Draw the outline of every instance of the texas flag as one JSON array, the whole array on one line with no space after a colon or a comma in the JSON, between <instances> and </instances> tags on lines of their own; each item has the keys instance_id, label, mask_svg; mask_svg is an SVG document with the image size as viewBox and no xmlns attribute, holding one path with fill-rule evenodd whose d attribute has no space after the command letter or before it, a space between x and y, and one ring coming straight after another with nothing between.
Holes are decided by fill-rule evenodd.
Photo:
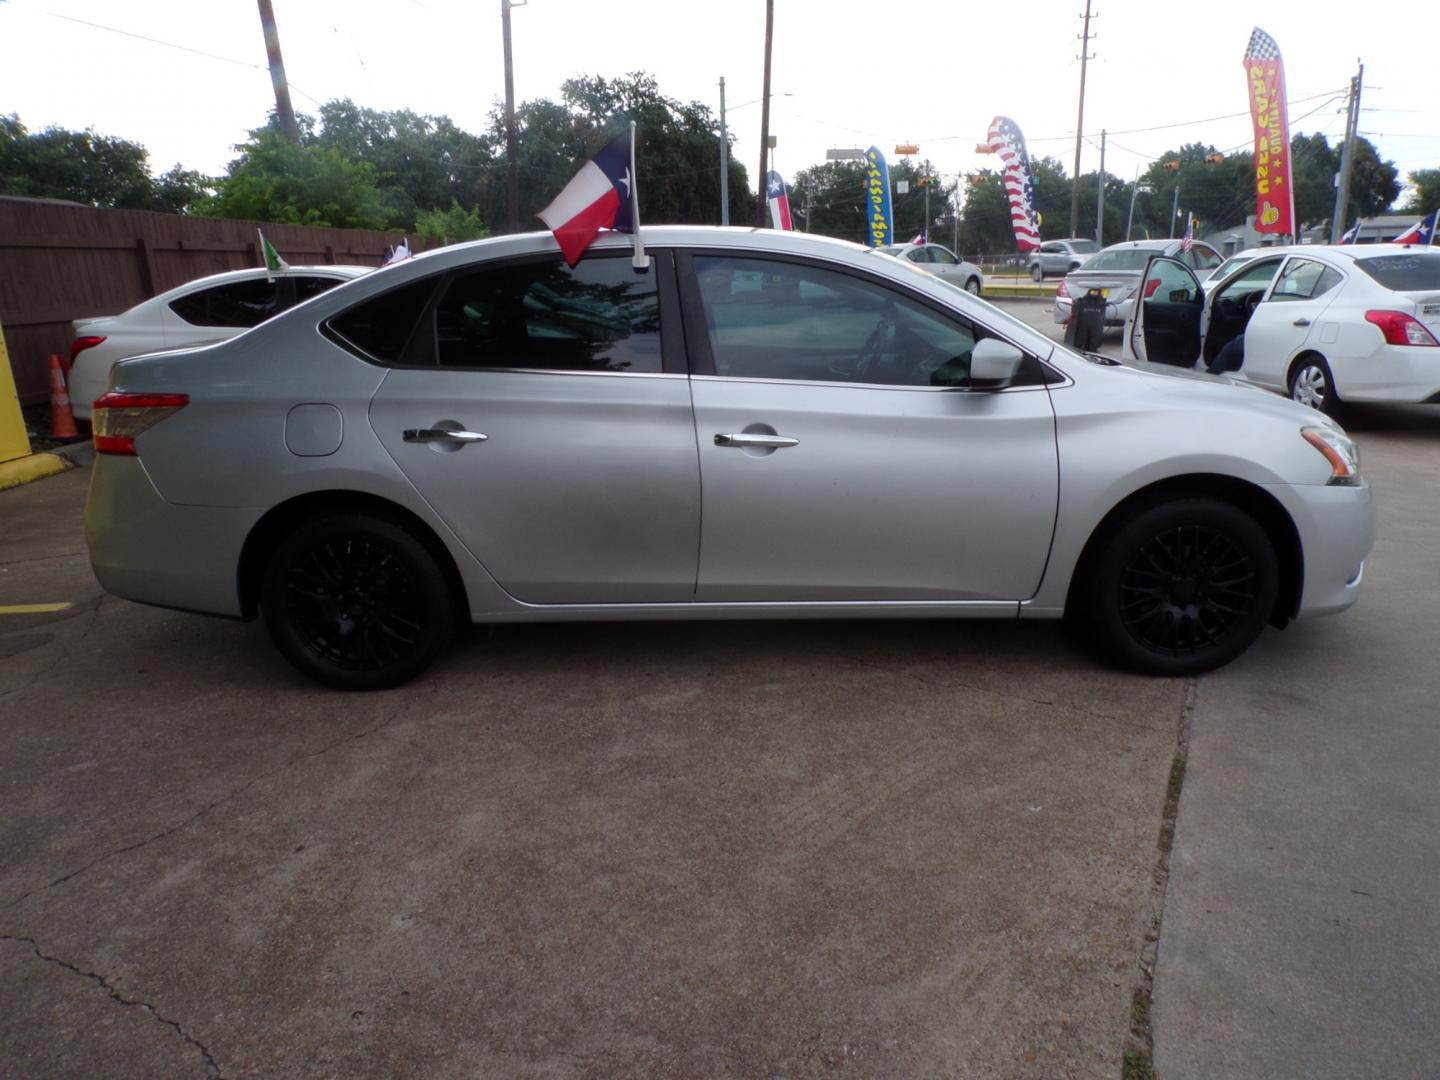
<instances>
[{"instance_id":1,"label":"texas flag","mask_svg":"<svg viewBox=\"0 0 1440 1080\"><path fill-rule=\"evenodd\" d=\"M772 170L767 174L766 185L766 195L769 206L772 228L780 230L790 231L794 229L788 195L783 179L778 172Z\"/></svg>"},{"instance_id":2,"label":"texas flag","mask_svg":"<svg viewBox=\"0 0 1440 1080\"><path fill-rule=\"evenodd\" d=\"M1360 222L1358 221L1340 236L1339 244L1346 245L1357 243L1360 229Z\"/></svg>"},{"instance_id":3,"label":"texas flag","mask_svg":"<svg viewBox=\"0 0 1440 1080\"><path fill-rule=\"evenodd\" d=\"M633 232L635 191L632 170L633 132L628 131L611 141L591 160L580 171L550 204L537 215L554 234L569 266L574 267L602 228L628 233Z\"/></svg>"},{"instance_id":4,"label":"texas flag","mask_svg":"<svg viewBox=\"0 0 1440 1080\"><path fill-rule=\"evenodd\" d=\"M1437 224L1437 217L1440 217L1440 209L1437 209L1395 238L1394 243L1428 245L1433 243Z\"/></svg>"}]
</instances>

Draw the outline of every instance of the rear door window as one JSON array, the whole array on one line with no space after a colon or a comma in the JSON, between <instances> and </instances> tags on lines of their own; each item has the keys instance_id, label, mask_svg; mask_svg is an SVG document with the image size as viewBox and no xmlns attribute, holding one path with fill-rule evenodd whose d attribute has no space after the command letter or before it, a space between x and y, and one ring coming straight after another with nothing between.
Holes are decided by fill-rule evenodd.
<instances>
[{"instance_id":1,"label":"rear door window","mask_svg":"<svg viewBox=\"0 0 1440 1080\"><path fill-rule=\"evenodd\" d=\"M1322 264L1309 259L1292 258L1285 266L1272 291L1270 299L1279 302L1309 300L1322 295L1341 281L1341 275Z\"/></svg>"},{"instance_id":2,"label":"rear door window","mask_svg":"<svg viewBox=\"0 0 1440 1080\"><path fill-rule=\"evenodd\" d=\"M588 257L571 270L559 258L519 261L458 272L445 289L434 314L439 364L444 367L527 369L604 372L657 373L662 370L660 302L657 287L657 270L637 275L628 257Z\"/></svg>"}]
</instances>

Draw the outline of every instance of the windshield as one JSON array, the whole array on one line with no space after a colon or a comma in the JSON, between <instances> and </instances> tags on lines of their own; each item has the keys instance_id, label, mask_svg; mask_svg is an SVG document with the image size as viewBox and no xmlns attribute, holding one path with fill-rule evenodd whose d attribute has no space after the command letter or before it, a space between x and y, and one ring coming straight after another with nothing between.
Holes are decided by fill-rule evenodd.
<instances>
[{"instance_id":1,"label":"windshield","mask_svg":"<svg viewBox=\"0 0 1440 1080\"><path fill-rule=\"evenodd\" d=\"M1212 280L1220 280L1239 267L1251 261L1256 256L1248 255L1232 256L1218 267L1212 275Z\"/></svg>"},{"instance_id":2,"label":"windshield","mask_svg":"<svg viewBox=\"0 0 1440 1080\"><path fill-rule=\"evenodd\" d=\"M1086 262L1082 268L1086 271L1126 271L1136 273L1143 271L1151 256L1158 253L1151 249L1125 249L1101 251Z\"/></svg>"},{"instance_id":3,"label":"windshield","mask_svg":"<svg viewBox=\"0 0 1440 1080\"><path fill-rule=\"evenodd\" d=\"M886 246L876 249L881 253L889 255L896 256L900 254L902 250L902 246Z\"/></svg>"},{"instance_id":4,"label":"windshield","mask_svg":"<svg viewBox=\"0 0 1440 1080\"><path fill-rule=\"evenodd\" d=\"M1099 244L1094 241L1084 240L1070 241L1071 250L1077 253L1088 254L1097 252L1101 250Z\"/></svg>"},{"instance_id":5,"label":"windshield","mask_svg":"<svg viewBox=\"0 0 1440 1080\"><path fill-rule=\"evenodd\" d=\"M1356 265L1385 288L1396 291L1440 290L1440 252L1416 252L1405 254L1356 259Z\"/></svg>"}]
</instances>

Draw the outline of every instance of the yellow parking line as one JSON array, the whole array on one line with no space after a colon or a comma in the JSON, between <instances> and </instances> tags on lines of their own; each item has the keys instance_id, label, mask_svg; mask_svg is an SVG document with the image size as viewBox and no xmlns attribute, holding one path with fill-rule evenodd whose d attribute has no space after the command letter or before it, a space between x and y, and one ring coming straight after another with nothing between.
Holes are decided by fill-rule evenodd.
<instances>
[{"instance_id":1,"label":"yellow parking line","mask_svg":"<svg viewBox=\"0 0 1440 1080\"><path fill-rule=\"evenodd\" d=\"M74 606L72 602L61 602L57 603L28 604L16 605L0 605L0 616L59 612Z\"/></svg>"}]
</instances>

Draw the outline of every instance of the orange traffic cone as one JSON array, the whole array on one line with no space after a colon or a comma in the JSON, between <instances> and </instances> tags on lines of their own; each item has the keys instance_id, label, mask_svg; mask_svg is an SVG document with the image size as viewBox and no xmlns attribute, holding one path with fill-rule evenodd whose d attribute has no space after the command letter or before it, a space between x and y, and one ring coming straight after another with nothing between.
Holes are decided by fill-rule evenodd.
<instances>
[{"instance_id":1,"label":"orange traffic cone","mask_svg":"<svg viewBox=\"0 0 1440 1080\"><path fill-rule=\"evenodd\" d=\"M61 360L57 354L50 354L50 438L57 442L72 442L81 439L76 426L70 402Z\"/></svg>"}]
</instances>

